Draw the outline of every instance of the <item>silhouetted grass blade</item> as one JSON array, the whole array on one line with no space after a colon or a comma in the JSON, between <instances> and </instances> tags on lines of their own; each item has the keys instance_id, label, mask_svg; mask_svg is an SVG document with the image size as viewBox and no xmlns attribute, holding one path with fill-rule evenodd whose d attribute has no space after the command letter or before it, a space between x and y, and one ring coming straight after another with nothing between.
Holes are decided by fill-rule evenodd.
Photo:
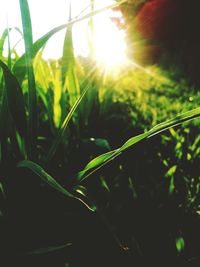
<instances>
[{"instance_id":1,"label":"silhouetted grass blade","mask_svg":"<svg viewBox=\"0 0 200 267\"><path fill-rule=\"evenodd\" d=\"M4 77L6 88L8 107L9 109L13 119L15 125L20 134L25 138L27 137L27 124L26 119L25 104L23 96L22 90L16 78L5 64L1 61L0 60L0 65L3 70Z\"/></svg>"},{"instance_id":2,"label":"silhouetted grass blade","mask_svg":"<svg viewBox=\"0 0 200 267\"><path fill-rule=\"evenodd\" d=\"M20 161L17 166L20 167L24 167L29 169L35 173L37 175L46 183L53 188L63 194L67 197L73 198L77 200L83 204L89 209L92 211L93 211L83 200L77 197L71 193L61 185L50 175L39 165L33 162L28 160L23 160L25 161Z\"/></svg>"}]
</instances>

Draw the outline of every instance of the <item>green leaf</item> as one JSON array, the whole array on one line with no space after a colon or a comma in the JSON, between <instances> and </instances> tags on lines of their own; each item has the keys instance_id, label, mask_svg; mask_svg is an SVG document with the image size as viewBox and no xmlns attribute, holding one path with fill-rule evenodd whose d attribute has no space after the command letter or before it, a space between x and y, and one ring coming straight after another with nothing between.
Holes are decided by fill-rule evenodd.
<instances>
[{"instance_id":1,"label":"green leaf","mask_svg":"<svg viewBox=\"0 0 200 267\"><path fill-rule=\"evenodd\" d=\"M6 88L7 97L8 107L12 116L14 123L16 127L19 132L24 138L27 137L27 125L26 120L25 105L22 90L16 78L5 64L0 60L0 66L3 70L3 72Z\"/></svg>"},{"instance_id":2,"label":"green leaf","mask_svg":"<svg viewBox=\"0 0 200 267\"><path fill-rule=\"evenodd\" d=\"M183 251L185 246L185 243L183 237L177 237L176 240L176 248L179 253Z\"/></svg>"},{"instance_id":3,"label":"green leaf","mask_svg":"<svg viewBox=\"0 0 200 267\"><path fill-rule=\"evenodd\" d=\"M3 49L6 38L7 38L8 30L6 30L8 29L4 30L4 32L3 32L1 37L0 40L0 58L2 58L3 54Z\"/></svg>"},{"instance_id":4,"label":"green leaf","mask_svg":"<svg viewBox=\"0 0 200 267\"><path fill-rule=\"evenodd\" d=\"M69 97L70 107L72 107L73 106L80 95L80 88L76 70L76 66L75 61L73 44L72 27L72 25L68 25L65 36L64 44L63 48L62 65L62 84L64 88L63 92L65 95L67 89ZM70 24L71 17L71 6L70 4L69 11L69 22Z\"/></svg>"},{"instance_id":5,"label":"green leaf","mask_svg":"<svg viewBox=\"0 0 200 267\"><path fill-rule=\"evenodd\" d=\"M77 108L81 102L88 90L89 90L90 86L86 86L88 87L85 87L81 94L72 107L70 111L66 117L65 118L61 126L58 131L56 138L55 138L53 143L47 155L47 156L44 161L47 162L53 157L58 147L62 141L64 134L69 122Z\"/></svg>"},{"instance_id":6,"label":"green leaf","mask_svg":"<svg viewBox=\"0 0 200 267\"><path fill-rule=\"evenodd\" d=\"M0 192L3 196L5 198L6 197L5 194L3 186L1 182L0 183Z\"/></svg>"},{"instance_id":7,"label":"green leaf","mask_svg":"<svg viewBox=\"0 0 200 267\"><path fill-rule=\"evenodd\" d=\"M63 194L67 197L73 198L79 201L84 204L87 208L93 211L83 200L75 196L68 191L62 186L50 175L39 165L33 162L28 160L23 160L25 161L20 161L17 166L18 167L24 167L29 169L35 173L38 176L46 183L48 184L53 188Z\"/></svg>"},{"instance_id":8,"label":"green leaf","mask_svg":"<svg viewBox=\"0 0 200 267\"><path fill-rule=\"evenodd\" d=\"M108 185L105 179L103 179L105 178L101 176L100 178L101 184L102 187L106 189L107 192L110 192L109 186Z\"/></svg>"},{"instance_id":9,"label":"green leaf","mask_svg":"<svg viewBox=\"0 0 200 267\"><path fill-rule=\"evenodd\" d=\"M72 25L68 25L67 28L65 35L64 43L63 47L62 64L62 82L64 86L65 84L66 77L70 64L74 65L75 60L74 55L73 41L72 32ZM71 3L69 0L69 24L71 20Z\"/></svg>"},{"instance_id":10,"label":"green leaf","mask_svg":"<svg viewBox=\"0 0 200 267\"><path fill-rule=\"evenodd\" d=\"M95 146L99 147L100 148L104 149L108 151L111 150L110 144L109 143L106 139L100 138L92 138L94 139L90 139L90 141L94 142Z\"/></svg>"},{"instance_id":11,"label":"green leaf","mask_svg":"<svg viewBox=\"0 0 200 267\"><path fill-rule=\"evenodd\" d=\"M28 2L27 0L19 0L22 22L24 38L25 50L25 59L26 65L25 63L27 73L28 75L28 114L29 112L28 121L28 133L30 142L29 145L29 157L31 158L33 154L33 150L35 150L35 142L37 131L37 104L36 89L35 78L33 68L33 57L34 59L33 50L33 44L32 29L30 13L29 9Z\"/></svg>"},{"instance_id":12,"label":"green leaf","mask_svg":"<svg viewBox=\"0 0 200 267\"><path fill-rule=\"evenodd\" d=\"M118 153L119 149L116 149L103 154L95 158L89 162L83 170L78 173L78 177L77 178L82 181L83 180L85 179L95 171L97 170L105 164L107 164L109 161L115 159L113 158L117 156L121 153ZM88 172L90 173L87 176L86 173ZM92 171L90 172L88 171Z\"/></svg>"},{"instance_id":13,"label":"green leaf","mask_svg":"<svg viewBox=\"0 0 200 267\"><path fill-rule=\"evenodd\" d=\"M133 181L134 180L130 177L128 178L129 188L131 189L133 198L136 199L138 197L137 194Z\"/></svg>"},{"instance_id":14,"label":"green leaf","mask_svg":"<svg viewBox=\"0 0 200 267\"><path fill-rule=\"evenodd\" d=\"M170 179L169 189L169 193L171 196L174 191L175 187L174 180L174 176L171 176Z\"/></svg>"},{"instance_id":15,"label":"green leaf","mask_svg":"<svg viewBox=\"0 0 200 267\"><path fill-rule=\"evenodd\" d=\"M35 57L39 51L47 42L54 34L63 29L66 28L67 24L64 24L53 29L47 33L35 42L32 46L32 58L36 58ZM17 60L13 67L13 71L16 76L18 78L20 85L24 79L26 72L26 63L25 65L26 59L26 53L25 53Z\"/></svg>"},{"instance_id":16,"label":"green leaf","mask_svg":"<svg viewBox=\"0 0 200 267\"><path fill-rule=\"evenodd\" d=\"M3 54L3 50L6 38L7 38L9 33L12 29L16 30L21 36L22 34L19 28L15 27L13 28L9 28L4 30L0 39L0 58L2 58Z\"/></svg>"},{"instance_id":17,"label":"green leaf","mask_svg":"<svg viewBox=\"0 0 200 267\"><path fill-rule=\"evenodd\" d=\"M119 148L109 152L101 155L90 161L82 171L78 173L78 179L82 181L83 180L85 179L97 170L106 164L111 160L118 156L124 151L133 146L137 143L147 138L153 137L155 135L159 134L164 131L170 128L178 125L184 122L200 117L200 107L181 114L172 119L166 121L157 125L147 132L131 138L126 142Z\"/></svg>"},{"instance_id":18,"label":"green leaf","mask_svg":"<svg viewBox=\"0 0 200 267\"><path fill-rule=\"evenodd\" d=\"M39 165L31 161L25 160L18 163L18 167L25 167L30 169L37 175L45 182L49 184L52 187L58 191L62 193L68 197L75 197L63 187L51 176Z\"/></svg>"},{"instance_id":19,"label":"green leaf","mask_svg":"<svg viewBox=\"0 0 200 267\"><path fill-rule=\"evenodd\" d=\"M167 172L165 176L168 177L169 177L173 176L177 169L177 165L173 165Z\"/></svg>"}]
</instances>

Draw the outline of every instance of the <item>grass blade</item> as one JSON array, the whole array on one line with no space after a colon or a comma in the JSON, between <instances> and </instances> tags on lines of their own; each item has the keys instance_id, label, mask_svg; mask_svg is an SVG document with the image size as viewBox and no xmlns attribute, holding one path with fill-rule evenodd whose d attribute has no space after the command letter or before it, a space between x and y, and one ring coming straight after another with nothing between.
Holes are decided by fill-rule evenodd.
<instances>
[{"instance_id":1,"label":"grass blade","mask_svg":"<svg viewBox=\"0 0 200 267\"><path fill-rule=\"evenodd\" d=\"M64 45L63 51L62 66L62 77L64 89L67 88L69 96L70 107L71 106L72 107L75 103L80 94L80 90L79 83L77 76L75 63L74 52L72 34L72 26L69 26L66 32L65 40Z\"/></svg>"},{"instance_id":2,"label":"grass blade","mask_svg":"<svg viewBox=\"0 0 200 267\"><path fill-rule=\"evenodd\" d=\"M1 37L0 40L0 58L2 58L3 54L3 48L5 43L6 37L7 39L8 30L7 29L3 31L5 32L3 32Z\"/></svg>"},{"instance_id":3,"label":"grass blade","mask_svg":"<svg viewBox=\"0 0 200 267\"><path fill-rule=\"evenodd\" d=\"M2 183L0 181L0 192L5 199L6 197Z\"/></svg>"},{"instance_id":4,"label":"grass blade","mask_svg":"<svg viewBox=\"0 0 200 267\"><path fill-rule=\"evenodd\" d=\"M195 109L194 109L185 113L183 113L179 115L174 118L157 125L147 132L131 138L119 148L117 149L101 155L95 158L87 164L85 168L81 171L78 174L78 179L82 181L86 179L88 177L93 173L99 169L113 159L118 156L124 151L129 148L133 146L137 143L145 139L161 133L162 132L170 128L178 125L190 120L200 117L200 107Z\"/></svg>"},{"instance_id":5,"label":"grass blade","mask_svg":"<svg viewBox=\"0 0 200 267\"><path fill-rule=\"evenodd\" d=\"M62 245L58 246L54 246L45 248L40 248L27 253L29 255L41 255L51 253L55 251L58 251L66 248L72 245L71 243L69 243Z\"/></svg>"},{"instance_id":6,"label":"grass blade","mask_svg":"<svg viewBox=\"0 0 200 267\"><path fill-rule=\"evenodd\" d=\"M62 64L62 95L61 99L62 99L61 109L62 117L61 115L62 122L66 115L66 106L69 105L71 109L71 107L73 107L76 101L80 95L80 88L78 79L77 75L75 58L74 53L73 41L72 30L72 25L68 25L65 36L63 49ZM71 3L69 0L69 18L68 20L70 23L71 19ZM75 124L78 121L74 120ZM75 117L72 118L75 119ZM67 93L67 98L66 96Z\"/></svg>"},{"instance_id":7,"label":"grass blade","mask_svg":"<svg viewBox=\"0 0 200 267\"><path fill-rule=\"evenodd\" d=\"M1 60L0 62L0 66L3 70L3 73L6 87L6 91L8 106L9 109L13 119L15 125L20 134L25 138L27 137L27 125L26 118L25 105L22 90L16 78L11 72L7 66Z\"/></svg>"},{"instance_id":8,"label":"grass blade","mask_svg":"<svg viewBox=\"0 0 200 267\"><path fill-rule=\"evenodd\" d=\"M46 159L45 157L45 162L48 162L54 155L57 149L57 148L62 141L64 134L69 122L77 108L81 102L87 92L90 88L90 85L89 85L87 86L86 86L79 97L76 101L68 114L64 120L59 130L58 131L56 138L55 138L53 143L48 153Z\"/></svg>"},{"instance_id":9,"label":"grass blade","mask_svg":"<svg viewBox=\"0 0 200 267\"><path fill-rule=\"evenodd\" d=\"M75 197L63 187L51 176L39 165L33 162L28 160L25 160L18 163L18 167L25 167L30 169L37 175L45 182L58 191L64 194L65 196L70 197Z\"/></svg>"},{"instance_id":10,"label":"grass blade","mask_svg":"<svg viewBox=\"0 0 200 267\"><path fill-rule=\"evenodd\" d=\"M25 161L20 161L17 166L18 167L24 167L29 169L35 173L38 176L46 183L56 190L63 194L67 197L73 198L79 201L83 204L89 209L93 211L83 200L75 196L68 191L62 186L50 175L39 165L33 162L28 160L23 160Z\"/></svg>"},{"instance_id":11,"label":"grass blade","mask_svg":"<svg viewBox=\"0 0 200 267\"><path fill-rule=\"evenodd\" d=\"M28 76L28 111L29 115L28 122L28 133L30 142L29 145L29 157L32 158L34 147L35 149L35 142L37 131L37 106L36 87L34 74L33 67L33 57L32 48L33 44L32 29L30 14L29 8L27 0L19 0L20 4L21 15L23 28L24 39L25 47L25 51L26 69Z\"/></svg>"}]
</instances>

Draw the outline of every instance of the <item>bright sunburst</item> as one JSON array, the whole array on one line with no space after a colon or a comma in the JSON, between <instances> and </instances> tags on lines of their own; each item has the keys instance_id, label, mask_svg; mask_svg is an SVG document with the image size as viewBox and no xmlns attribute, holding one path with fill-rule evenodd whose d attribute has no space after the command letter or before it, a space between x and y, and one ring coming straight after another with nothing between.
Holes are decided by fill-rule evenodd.
<instances>
[{"instance_id":1,"label":"bright sunburst","mask_svg":"<svg viewBox=\"0 0 200 267\"><path fill-rule=\"evenodd\" d=\"M93 43L94 55L93 55L99 65L109 71L115 68L127 63L128 61L126 54L126 50L125 33L123 30L120 30L111 18L116 18L119 20L123 20L121 13L116 11L111 10L107 10L97 15L93 18L93 33L92 37L89 33L92 43ZM78 24L74 26L74 45L76 54L88 55L90 52L90 48L88 45L88 30L90 30L88 26L88 22L84 22L79 25ZM116 1L94 0L94 6L96 10L106 6L107 5L112 4ZM74 1L74 5L71 7L75 9L78 7ZM80 0L75 0L75 1L80 2ZM80 29L82 26L82 32Z\"/></svg>"},{"instance_id":2,"label":"bright sunburst","mask_svg":"<svg viewBox=\"0 0 200 267\"><path fill-rule=\"evenodd\" d=\"M125 51L126 50L125 39L125 33L117 27L110 17L117 17L120 19L121 13L111 10L107 10L93 17L94 29L92 40L96 61L102 66L110 69L123 64L128 61ZM33 34L34 42L36 40L53 28L67 22L68 14L69 0L60 0L59 2L54 0L41 0L38 9L38 1L34 0L28 0L30 8L32 21ZM78 23L73 26L73 38L75 55L87 56L91 53L88 39L91 38L91 31L89 34L89 25L88 27L89 20L85 20ZM17 27L21 28L21 21L18 0L2 0L2 8L0 11L1 18L5 19L1 21L0 30L0 35L7 26L7 22L9 27ZM47 44L43 55L45 59L54 58L60 58L62 55L62 48L65 30L54 36ZM72 17L75 17L82 12L81 16L87 14L91 11L90 7L92 0L71 0L72 12ZM99 9L114 3L116 1L110 0L93 0L95 10ZM19 34L12 32L11 41L14 46L19 39ZM20 42L17 46L17 50L21 55L23 52L23 42ZM11 3L16 8L10 9L8 7ZM7 14L7 19L5 15L5 14Z\"/></svg>"},{"instance_id":3,"label":"bright sunburst","mask_svg":"<svg viewBox=\"0 0 200 267\"><path fill-rule=\"evenodd\" d=\"M116 25L111 21L109 17L109 13L107 14L102 14L102 18L100 17L95 19L95 28L96 32L94 40L94 43L96 51L96 58L98 62L108 68L111 68L115 66L120 65L126 62L127 60L126 54L125 35L124 31L118 29Z\"/></svg>"}]
</instances>

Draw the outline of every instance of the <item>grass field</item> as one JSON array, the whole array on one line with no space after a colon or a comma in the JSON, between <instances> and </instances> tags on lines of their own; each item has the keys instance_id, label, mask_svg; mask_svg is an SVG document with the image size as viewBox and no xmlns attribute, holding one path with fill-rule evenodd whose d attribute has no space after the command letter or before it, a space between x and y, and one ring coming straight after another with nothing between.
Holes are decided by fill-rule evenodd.
<instances>
[{"instance_id":1,"label":"grass field","mask_svg":"<svg viewBox=\"0 0 200 267\"><path fill-rule=\"evenodd\" d=\"M154 65L146 68L131 66L123 68L117 76L108 73L98 65L92 57L74 57L72 28L81 18L74 20L70 18L68 24L53 29L33 43L31 20L28 0L19 0L23 29L22 36L26 52L20 56L14 48L9 46L10 29L6 29L0 39L0 236L0 259L2 267L21 266L41 266L45 267L84 266L199 266L200 208L200 177L199 173L200 145L199 124L200 108L200 95L196 87L191 86L175 67L165 71ZM50 38L61 29L66 29L62 58L58 59L46 60L42 58L43 49ZM90 21L90 29L95 12L92 8L90 13L82 18ZM7 55L2 51L7 41L9 47Z\"/></svg>"}]
</instances>

